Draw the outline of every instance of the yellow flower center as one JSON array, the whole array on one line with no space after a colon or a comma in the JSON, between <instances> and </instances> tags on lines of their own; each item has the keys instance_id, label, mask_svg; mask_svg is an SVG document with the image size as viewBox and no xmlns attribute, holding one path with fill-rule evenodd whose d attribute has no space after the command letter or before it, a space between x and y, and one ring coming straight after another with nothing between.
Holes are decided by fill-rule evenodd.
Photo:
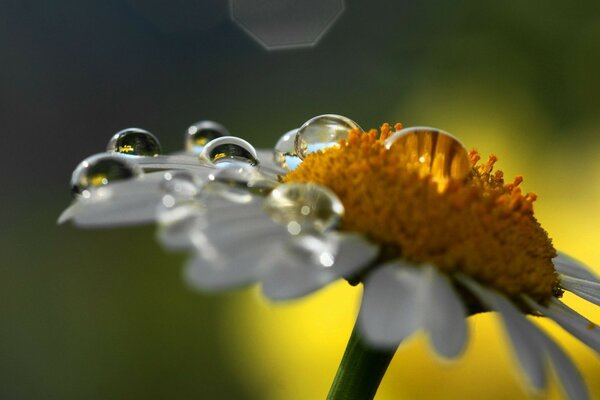
<instances>
[{"instance_id":1,"label":"yellow flower center","mask_svg":"<svg viewBox=\"0 0 600 400\"><path fill-rule=\"evenodd\" d=\"M389 124L384 124L379 133L374 129L367 133L351 131L347 140L340 141L340 146L309 154L298 168L283 177L284 182L311 182L326 186L337 194L345 208L341 229L362 233L371 240L382 245L389 258L400 257L416 264L430 263L446 273L460 272L515 299L523 293L543 303L555 295L559 296L558 279L551 261L556 252L547 234L534 217L532 207L537 195L530 193L523 195L519 186L523 178L518 177L511 183L505 184L502 171L492 172L496 157L492 155L486 163L479 163L480 158L476 150L469 153L471 171L464 180L450 176L441 183L417 165L406 161L406 151L400 146L384 147L384 141L392 134Z\"/></svg>"}]
</instances>

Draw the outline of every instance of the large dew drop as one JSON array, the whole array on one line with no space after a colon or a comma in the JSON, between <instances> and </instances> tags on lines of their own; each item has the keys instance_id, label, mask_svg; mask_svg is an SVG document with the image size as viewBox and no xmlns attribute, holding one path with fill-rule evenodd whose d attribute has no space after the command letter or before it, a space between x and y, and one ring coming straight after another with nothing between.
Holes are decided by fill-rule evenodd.
<instances>
[{"instance_id":1,"label":"large dew drop","mask_svg":"<svg viewBox=\"0 0 600 400\"><path fill-rule=\"evenodd\" d=\"M309 154L321 150L334 146L337 146L339 141L348 137L349 131L355 129L362 130L357 123L346 117L333 114L325 114L313 118L303 124L299 129L295 137L294 147L297 154L302 160Z\"/></svg>"},{"instance_id":2,"label":"large dew drop","mask_svg":"<svg viewBox=\"0 0 600 400\"><path fill-rule=\"evenodd\" d=\"M274 162L280 167L287 171L294 170L302 161L296 153L294 144L296 135L298 128L286 132L277 142L274 148Z\"/></svg>"},{"instance_id":3,"label":"large dew drop","mask_svg":"<svg viewBox=\"0 0 600 400\"><path fill-rule=\"evenodd\" d=\"M157 138L151 133L145 130L137 128L127 128L116 133L110 140L107 146L107 152L119 153L127 155L140 156L158 156L161 152L161 147Z\"/></svg>"},{"instance_id":4,"label":"large dew drop","mask_svg":"<svg viewBox=\"0 0 600 400\"><path fill-rule=\"evenodd\" d=\"M447 132L435 128L425 127L409 127L396 132L386 140L385 145L388 149L398 147L402 149L399 162L410 168L415 168L422 176L431 175L433 180L437 183L440 190L444 189L450 179L461 180L465 179L471 171L471 165L467 150L459 140Z\"/></svg>"},{"instance_id":5,"label":"large dew drop","mask_svg":"<svg viewBox=\"0 0 600 400\"><path fill-rule=\"evenodd\" d=\"M313 184L290 183L280 185L269 194L264 203L264 208L273 220L286 226L290 234L297 235L301 233L322 232L334 227L340 220L344 212L343 205L335 194L327 188Z\"/></svg>"},{"instance_id":6,"label":"large dew drop","mask_svg":"<svg viewBox=\"0 0 600 400\"><path fill-rule=\"evenodd\" d=\"M257 153L253 146L243 139L231 136L225 136L211 141L204 147L200 155L200 158L216 166L224 166L233 163L244 163L254 166L259 164Z\"/></svg>"},{"instance_id":7,"label":"large dew drop","mask_svg":"<svg viewBox=\"0 0 600 400\"><path fill-rule=\"evenodd\" d=\"M99 154L90 157L81 162L76 168L72 174L71 183L72 193L75 195L89 196L89 189L100 187L115 182L133 178L139 176L142 172L137 166L129 162L125 157L116 155L104 154Z\"/></svg>"},{"instance_id":8,"label":"large dew drop","mask_svg":"<svg viewBox=\"0 0 600 400\"><path fill-rule=\"evenodd\" d=\"M206 144L213 140L221 137L230 135L228 130L222 125L214 121L204 120L205 121L200 121L190 126L186 131L186 142L185 140L186 151L196 154L200 154Z\"/></svg>"}]
</instances>

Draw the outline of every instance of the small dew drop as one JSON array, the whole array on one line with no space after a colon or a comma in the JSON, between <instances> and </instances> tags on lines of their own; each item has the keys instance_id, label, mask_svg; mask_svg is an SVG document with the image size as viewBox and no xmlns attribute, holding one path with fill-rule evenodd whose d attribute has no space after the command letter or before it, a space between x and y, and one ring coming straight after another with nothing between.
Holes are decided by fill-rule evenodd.
<instances>
[{"instance_id":1,"label":"small dew drop","mask_svg":"<svg viewBox=\"0 0 600 400\"><path fill-rule=\"evenodd\" d=\"M319 260L322 266L327 267L331 267L334 263L334 257L331 253L327 252L323 252L319 257Z\"/></svg>"},{"instance_id":2,"label":"small dew drop","mask_svg":"<svg viewBox=\"0 0 600 400\"><path fill-rule=\"evenodd\" d=\"M231 136L225 136L211 141L204 147L199 157L213 165L218 166L227 166L233 164L247 164L254 166L259 164L257 153L253 146L243 139Z\"/></svg>"},{"instance_id":3,"label":"small dew drop","mask_svg":"<svg viewBox=\"0 0 600 400\"><path fill-rule=\"evenodd\" d=\"M161 147L157 138L151 133L145 130L137 128L127 128L116 133L110 140L107 146L107 151L113 153L118 153L135 156L156 156L161 154Z\"/></svg>"},{"instance_id":4,"label":"small dew drop","mask_svg":"<svg viewBox=\"0 0 600 400\"><path fill-rule=\"evenodd\" d=\"M137 177L142 173L139 168L124 157L120 155L113 155L104 153L89 157L80 163L75 169L72 175L71 182L72 193L88 199L91 195L90 190L104 185Z\"/></svg>"},{"instance_id":5,"label":"small dew drop","mask_svg":"<svg viewBox=\"0 0 600 400\"><path fill-rule=\"evenodd\" d=\"M299 129L295 137L294 146L296 154L303 160L308 154L334 146L337 146L339 141L348 137L349 131L356 129L363 131L357 123L346 117L333 114L325 114L313 118L303 124Z\"/></svg>"},{"instance_id":6,"label":"small dew drop","mask_svg":"<svg viewBox=\"0 0 600 400\"><path fill-rule=\"evenodd\" d=\"M198 178L190 172L184 171L169 171L164 173L162 182L161 183L161 187L165 193L179 197L192 197L198 194L200 190L200 182Z\"/></svg>"},{"instance_id":7,"label":"small dew drop","mask_svg":"<svg viewBox=\"0 0 600 400\"><path fill-rule=\"evenodd\" d=\"M166 195L162 197L162 204L167 208L171 208L176 204L176 200L175 199L172 195Z\"/></svg>"},{"instance_id":8,"label":"small dew drop","mask_svg":"<svg viewBox=\"0 0 600 400\"><path fill-rule=\"evenodd\" d=\"M298 235L300 232L301 234L302 229L301 225L296 221L292 221L287 224L287 231L292 235Z\"/></svg>"},{"instance_id":9,"label":"small dew drop","mask_svg":"<svg viewBox=\"0 0 600 400\"><path fill-rule=\"evenodd\" d=\"M337 224L343 215L344 209L342 204L335 194L325 187L313 184L290 183L281 185L274 189L265 200L264 205L265 210L275 221L286 225L290 232L290 224L300 229L296 234L303 232L324 232Z\"/></svg>"},{"instance_id":10,"label":"small dew drop","mask_svg":"<svg viewBox=\"0 0 600 400\"><path fill-rule=\"evenodd\" d=\"M388 149L398 147L402 148L400 163L409 167L415 168L422 176L431 175L433 180L437 183L440 190L444 189L450 179L461 180L465 179L471 171L471 166L467 150L461 142L451 134L439 129L427 127L409 127L396 132L386 140L385 145Z\"/></svg>"},{"instance_id":11,"label":"small dew drop","mask_svg":"<svg viewBox=\"0 0 600 400\"><path fill-rule=\"evenodd\" d=\"M196 154L200 154L205 145L213 140L221 137L230 135L227 129L222 125L216 122L207 120L203 120L191 125L186 131L186 138L185 143L186 151Z\"/></svg>"},{"instance_id":12,"label":"small dew drop","mask_svg":"<svg viewBox=\"0 0 600 400\"><path fill-rule=\"evenodd\" d=\"M295 170L302 161L296 153L294 143L296 134L299 130L296 128L285 133L277 142L274 148L273 158L276 165L288 171Z\"/></svg>"}]
</instances>

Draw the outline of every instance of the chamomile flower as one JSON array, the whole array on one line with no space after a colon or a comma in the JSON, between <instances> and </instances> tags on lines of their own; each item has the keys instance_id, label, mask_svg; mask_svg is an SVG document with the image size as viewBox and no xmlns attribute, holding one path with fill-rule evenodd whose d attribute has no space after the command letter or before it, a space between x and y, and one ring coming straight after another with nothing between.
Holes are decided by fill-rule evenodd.
<instances>
[{"instance_id":1,"label":"chamomile flower","mask_svg":"<svg viewBox=\"0 0 600 400\"><path fill-rule=\"evenodd\" d=\"M159 221L159 240L167 247L193 253L184 271L190 283L204 290L219 290L260 282L264 295L278 301L303 296L339 278L365 285L356 331L364 349L392 353L403 340L418 331L426 331L436 353L445 358L459 357L468 342L467 316L491 310L499 313L520 365L532 388L541 391L546 387L549 367L553 367L569 399L587 399L586 385L567 355L527 315L549 317L594 350L600 352L600 329L559 300L566 290L600 306L600 281L579 262L555 250L532 210L537 195L521 193L521 176L507 183L501 171L494 171L495 156L482 163L478 152L470 152L452 135L434 128L383 125L379 131L364 132L353 120L335 115L322 115L285 134L275 146L273 162L264 151L257 152L247 141L219 133L219 125L211 125L211 138L188 146L200 155L128 156L116 150L114 137L108 147L119 154L93 156L76 169L72 179L77 198L59 219L90 226ZM340 390L362 390L341 367L330 395L333 399ZM374 394L380 375L364 393ZM349 346L345 357L356 362L351 349L362 346ZM202 129L191 130L192 138L202 138ZM392 357L374 357L384 364Z\"/></svg>"}]
</instances>

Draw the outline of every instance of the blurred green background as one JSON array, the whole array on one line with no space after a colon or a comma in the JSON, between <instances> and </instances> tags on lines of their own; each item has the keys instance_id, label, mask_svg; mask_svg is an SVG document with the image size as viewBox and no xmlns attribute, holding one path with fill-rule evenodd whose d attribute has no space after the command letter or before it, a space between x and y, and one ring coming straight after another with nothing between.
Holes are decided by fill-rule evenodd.
<instances>
[{"instance_id":1,"label":"blurred green background","mask_svg":"<svg viewBox=\"0 0 600 400\"><path fill-rule=\"evenodd\" d=\"M360 290L340 283L309 298L283 305L267 305L253 289L224 294L197 294L182 282L180 268L186 257L164 252L154 241L153 227L89 231L54 225L60 211L70 203L68 184L71 171L82 158L102 150L113 132L135 125L156 133L167 152L181 149L185 127L200 119L215 119L259 147L271 147L280 135L318 114L337 113L350 117L367 129L386 121L439 127L455 134L469 147L497 154L507 176L525 175L524 190L537 192L536 214L559 248L600 269L600 3L596 1L421 1L346 1L345 11L315 47L267 52L230 19L226 1L59 0L52 2L4 0L0 2L0 126L3 141L0 246L0 399L323 399L351 329ZM431 355L422 336L402 346L381 388L379 399L527 398L517 368L495 317L486 315L471 319L472 341L464 357L452 364L441 363ZM541 322L574 358L584 374L594 398L600 399L600 361L597 355L548 322ZM599 323L600 312L584 302L568 297L568 303ZM562 398L556 384L552 384L547 397Z\"/></svg>"}]
</instances>

